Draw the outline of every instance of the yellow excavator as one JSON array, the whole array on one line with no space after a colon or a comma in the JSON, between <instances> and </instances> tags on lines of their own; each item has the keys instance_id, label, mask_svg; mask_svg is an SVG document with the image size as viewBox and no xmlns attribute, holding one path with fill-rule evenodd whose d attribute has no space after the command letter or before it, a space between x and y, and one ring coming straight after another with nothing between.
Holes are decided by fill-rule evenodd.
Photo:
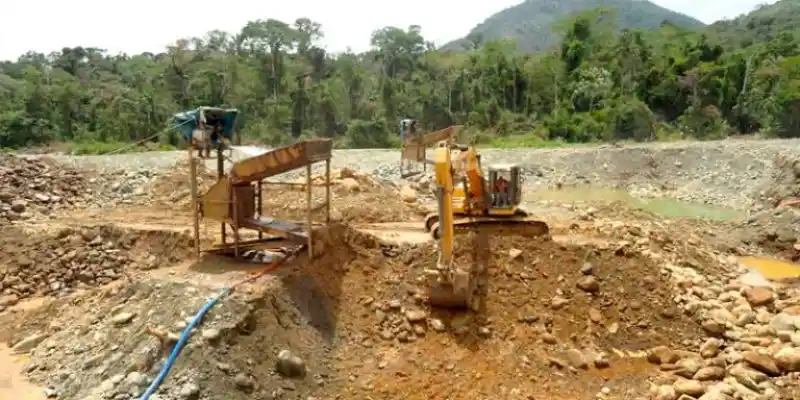
<instances>
[{"instance_id":1,"label":"yellow excavator","mask_svg":"<svg viewBox=\"0 0 800 400\"><path fill-rule=\"evenodd\" d=\"M425 222L426 228L439 243L439 257L436 271L426 271L429 276L435 279L430 295L431 305L441 307L478 309L479 303L475 295L477 279L482 267L476 263L467 269L454 263L454 236L459 231L475 231L492 236L502 235L504 229L511 227L515 232L529 237L550 235L549 226L544 222L531 217L520 205L522 196L520 167L516 165L494 165L489 168L488 180L484 176L479 155L473 147L442 142L434 153L435 192L438 211L427 216Z\"/></svg>"}]
</instances>

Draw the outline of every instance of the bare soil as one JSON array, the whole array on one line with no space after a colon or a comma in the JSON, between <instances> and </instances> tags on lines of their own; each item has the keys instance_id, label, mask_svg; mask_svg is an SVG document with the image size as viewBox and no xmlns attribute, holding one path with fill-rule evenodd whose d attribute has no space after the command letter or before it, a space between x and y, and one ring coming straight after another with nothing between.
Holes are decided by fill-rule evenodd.
<instances>
[{"instance_id":1,"label":"bare soil","mask_svg":"<svg viewBox=\"0 0 800 400\"><path fill-rule=\"evenodd\" d=\"M513 230L471 233L457 238L456 264L484 266L480 289L482 307L477 313L430 308L422 270L436 266L437 250L421 226L425 181L392 183L346 168L335 171L332 201L335 223L319 233L325 243L323 256L309 261L303 255L255 282L240 286L211 310L190 340L158 394L158 400L311 398L384 399L649 399L654 388L673 387L677 359L697 357L705 369L724 364L722 375L705 380L689 374L706 391L728 384L732 367L744 365L742 352L754 349L775 358L780 350L800 348L791 332L778 334L775 327L800 312L800 288L792 283L773 283L761 306L739 279L741 270L734 256L756 253L794 258L798 256L797 211L771 205L776 199L796 195L793 163L787 162L750 200L761 207L745 221L723 222L662 216L617 203L565 204L537 203L535 209L551 226L553 239L526 238ZM62 207L33 206L37 189L17 185L8 201L0 198L6 216L0 234L0 341L28 358L0 354L0 370L13 371L14 398L34 388L22 385L21 375L62 400L137 399L161 368L174 340L197 310L224 288L260 270L264 266L213 255L194 260L185 164L173 169L156 174L143 186L107 190L82 177L73 181L107 197L125 192L105 207L84 207L93 200L61 201ZM689 167L676 161L687 153L698 160L728 152L702 147L667 151L671 158L654 158L651 149L635 149L630 165L607 171L619 185L639 185L649 178L660 191L688 195L690 188L664 187L661 182ZM286 178L288 183L263 187L265 213L282 219L303 220L305 208L305 179ZM760 395L791 399L800 378L786 366L759 386ZM302 359L306 375L290 377L277 366L284 350ZM577 150L572 160L581 160L599 174L611 158ZM14 199L25 199L40 218L20 218L8 212ZM201 240L205 245L217 238L217 223L204 223ZM722 339L718 355L700 356L710 337ZM654 362L654 347L676 353L671 363ZM704 168L702 182L715 183L729 178ZM201 191L215 181L211 173L203 172ZM311 186L315 202L324 198L324 188ZM44 165L58 186L60 169ZM739 154L730 165L739 169L748 157ZM710 200L723 195L697 191ZM750 394L732 385L739 398ZM102 187L108 177L93 182Z\"/></svg>"}]
</instances>

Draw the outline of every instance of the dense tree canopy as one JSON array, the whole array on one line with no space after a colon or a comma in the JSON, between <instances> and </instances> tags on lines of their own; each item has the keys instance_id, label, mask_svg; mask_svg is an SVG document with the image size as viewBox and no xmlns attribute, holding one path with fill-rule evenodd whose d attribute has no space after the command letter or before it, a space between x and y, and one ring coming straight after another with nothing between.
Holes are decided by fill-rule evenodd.
<instances>
[{"instance_id":1,"label":"dense tree canopy","mask_svg":"<svg viewBox=\"0 0 800 400\"><path fill-rule=\"evenodd\" d=\"M681 29L667 23L653 31L625 30L616 35L605 10L596 10L578 15L561 25L563 41L552 51L538 54L519 54L514 43L499 41L484 43L479 50L465 53L437 52L416 25L405 29L387 27L372 33L372 50L362 54L330 54L316 45L323 34L321 25L305 18L289 23L272 19L251 21L236 35L214 30L204 37L179 40L160 54L113 55L93 47L76 47L49 54L29 52L16 61L0 63L0 148L16 148L52 142L126 142L144 139L162 130L173 113L203 105L236 107L243 111L239 129L244 140L277 145L311 134L336 138L338 145L353 147L386 147L395 144L399 119L416 117L427 130L462 123L473 140L487 141L510 136L573 142L605 140L649 140L677 136L710 138L758 132L776 136L797 136L800 129L800 53L791 31L778 32L745 44L726 42L718 35ZM179 144L173 131L158 138L162 143Z\"/></svg>"}]
</instances>

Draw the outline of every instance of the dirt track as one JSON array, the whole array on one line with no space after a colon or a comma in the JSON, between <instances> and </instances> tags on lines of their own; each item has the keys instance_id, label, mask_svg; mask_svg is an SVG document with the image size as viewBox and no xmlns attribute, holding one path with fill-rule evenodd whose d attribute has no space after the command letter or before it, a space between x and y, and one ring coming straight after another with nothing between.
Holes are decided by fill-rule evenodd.
<instances>
[{"instance_id":1,"label":"dirt track","mask_svg":"<svg viewBox=\"0 0 800 400\"><path fill-rule=\"evenodd\" d=\"M555 238L548 242L518 236L512 231L501 237L472 234L458 238L458 263L485 265L481 288L483 307L479 313L446 312L428 307L421 272L436 262L436 249L414 225L424 211L429 178L398 181L394 151L336 152L333 167L356 166L355 170L337 171L333 190L335 223L326 234L325 256L311 263L300 259L254 284L244 285L210 312L158 393L158 399L346 398L351 399L661 399L792 398L800 398L800 287L789 280L760 289L739 280L745 269L734 256L754 253L775 254L788 259L800 254L798 212L786 207L773 208L775 200L800 195L800 167L791 154L800 154L799 141L709 143L626 148L484 151L486 161L520 162L527 169L526 188L596 186L621 188L641 198L672 197L726 205L751 212L747 221L718 221L663 217L619 203L554 200L527 204L550 223ZM73 158L74 164L94 167L86 173L35 161L46 178L29 187L14 178L24 167L0 169L0 194L0 338L16 351L29 354L25 376L60 399L136 399L158 372L171 342L203 303L226 285L245 277L259 266L211 256L198 263L191 259L190 217L182 153ZM303 207L303 193L272 185L264 193L269 212L281 218L297 218ZM218 225L205 223L203 241L213 240ZM297 356L288 361L277 361L284 349ZM70 188L80 188L81 195L59 196ZM61 173L71 176L69 187L60 186ZM113 172L134 165L146 171Z\"/></svg>"}]
</instances>

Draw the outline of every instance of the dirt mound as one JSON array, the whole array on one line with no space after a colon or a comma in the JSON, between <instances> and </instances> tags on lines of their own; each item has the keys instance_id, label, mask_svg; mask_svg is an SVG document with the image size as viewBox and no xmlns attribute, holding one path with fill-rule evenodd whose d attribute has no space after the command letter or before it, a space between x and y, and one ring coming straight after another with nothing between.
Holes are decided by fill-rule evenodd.
<instances>
[{"instance_id":1,"label":"dirt mound","mask_svg":"<svg viewBox=\"0 0 800 400\"><path fill-rule=\"evenodd\" d=\"M750 216L747 221L734 227L732 236L736 238L747 246L754 247L769 254L796 261L800 259L800 210L790 207L781 207L765 210Z\"/></svg>"},{"instance_id":2,"label":"dirt mound","mask_svg":"<svg viewBox=\"0 0 800 400\"><path fill-rule=\"evenodd\" d=\"M190 165L188 160L184 160L176 165L167 172L156 177L149 185L148 192L150 199L159 205L183 209L191 208L191 184L189 178L190 174ZM205 193L216 180L216 173L206 168L203 163L198 163L198 193Z\"/></svg>"},{"instance_id":3,"label":"dirt mound","mask_svg":"<svg viewBox=\"0 0 800 400\"><path fill-rule=\"evenodd\" d=\"M123 277L129 269L149 269L174 262L187 255L191 248L191 239L179 233L158 231L148 232L118 229L112 226L103 226L87 228L71 228L63 229L53 235L42 232L26 232L11 226L0 229L0 295L0 309L10 306L22 299L33 296L52 295L65 295L76 289L106 284Z\"/></svg>"},{"instance_id":4,"label":"dirt mound","mask_svg":"<svg viewBox=\"0 0 800 400\"><path fill-rule=\"evenodd\" d=\"M19 352L30 352L30 362L25 369L29 378L62 398L103 398L130 399L139 397L158 373L174 342L193 316L219 289L147 278L89 291L78 297L56 300L38 309L0 316L0 339ZM223 397L227 399L280 398L284 395L306 397L316 391L335 391L336 382L329 366L334 360L329 356L339 337L348 337L337 327L335 306L313 280L301 268L284 279L269 276L254 284L240 287L229 297L223 298L206 316L175 363L169 376L157 393L162 399L211 398ZM331 247L326 255L327 262L343 266L356 255L347 247L335 247L345 242L358 243L366 240L369 247L376 244L366 236L354 239L355 232L335 224L322 239ZM294 355L287 361L278 366L279 355L287 351Z\"/></svg>"},{"instance_id":5,"label":"dirt mound","mask_svg":"<svg viewBox=\"0 0 800 400\"><path fill-rule=\"evenodd\" d=\"M763 197L766 203L772 207L778 206L782 202L788 200L800 199L800 159L779 154L775 158L773 162L774 167L771 180L763 192Z\"/></svg>"},{"instance_id":6,"label":"dirt mound","mask_svg":"<svg viewBox=\"0 0 800 400\"><path fill-rule=\"evenodd\" d=\"M482 288L485 306L480 313L445 312L428 308L421 276L424 268L433 268L437 258L433 246L398 248L378 243L361 235L346 232L333 260L323 259L306 269L338 309L337 329L348 341L336 349L337 356L348 359L334 367L340 372L357 378L344 383L344 393L355 397L429 399L445 393L452 398L482 398L500 390L520 396L561 396L574 399L574 393L585 393L588 399L603 386L605 376L614 376L639 395L645 390L647 362L624 356L661 344L683 347L682 341L701 337L698 325L680 313L672 300L672 286L657 265L642 255L630 251L565 245L512 235L490 239L476 235L458 239L457 262L464 266L477 261L490 267ZM470 385L454 385L467 375L475 377ZM584 379L576 380L571 376L587 366Z\"/></svg>"},{"instance_id":7,"label":"dirt mound","mask_svg":"<svg viewBox=\"0 0 800 400\"><path fill-rule=\"evenodd\" d=\"M331 208L333 215L342 222L365 223L375 223L421 219L427 211L416 202L416 193L404 191L388 184L376 180L370 176L361 172L345 168L341 170L332 171ZM299 178L288 185L265 185L263 195L264 213L277 218L293 220L304 220L306 211L305 196L305 178ZM324 176L315 176L312 180L312 200L314 205L321 204L325 200ZM314 217L320 219L324 210L319 209Z\"/></svg>"},{"instance_id":8,"label":"dirt mound","mask_svg":"<svg viewBox=\"0 0 800 400\"><path fill-rule=\"evenodd\" d=\"M183 284L144 280L122 287L118 286L69 302L56 302L20 318L5 339L18 349L34 341L30 364L25 368L31 380L56 392L59 398L79 399L88 398L137 399L159 371L176 338L194 315L210 298L218 294L215 290ZM214 307L175 363L169 376L157 392L161 398L173 399L222 397L229 399L273 398L276 392L287 391L306 393L327 382L324 355L325 340L305 323L287 295L242 294L226 298ZM276 376L276 357L283 350L295 351L314 370L305 381L285 381Z\"/></svg>"},{"instance_id":9,"label":"dirt mound","mask_svg":"<svg viewBox=\"0 0 800 400\"><path fill-rule=\"evenodd\" d=\"M478 312L450 312L428 308L422 272L436 262L436 249L431 245L393 246L340 224L333 224L322 237L327 253L313 262L299 262L279 274L240 288L213 308L182 353L159 393L162 398L327 398L369 399L504 398L593 399L599 390L612 393L608 398L643 398L650 387L649 378L662 375L651 362L657 354L697 348L705 335L689 315L701 319L723 315L719 307L734 307L740 313L746 292L722 290L725 284L712 279L709 288L700 285L704 280L690 267L661 266L631 246L570 245L518 236L512 230L492 239L473 234L457 239L458 264L485 263L489 270L482 280L483 308ZM58 301L37 311L0 321L0 337L19 349L32 349L28 375L65 398L82 398L93 393L111 398L138 397L158 372L171 342L215 290L181 283L145 280L100 290L76 299ZM670 275L683 270L685 293L677 295ZM733 357L737 347L731 343L719 357ZM712 295L710 287L717 287L722 301ZM723 358L706 360L710 369ZM662 365L662 372L684 366ZM662 353L642 351L661 347ZM704 320L703 329L715 327Z\"/></svg>"},{"instance_id":10,"label":"dirt mound","mask_svg":"<svg viewBox=\"0 0 800 400\"><path fill-rule=\"evenodd\" d=\"M763 189L760 197L762 201L759 211L755 212L744 222L733 227L734 237L746 246L783 258L790 259L795 261L800 260L800 210L795 203L800 199L800 159L788 157L779 153L773 162L774 168L770 182Z\"/></svg>"},{"instance_id":11,"label":"dirt mound","mask_svg":"<svg viewBox=\"0 0 800 400\"><path fill-rule=\"evenodd\" d=\"M30 218L33 214L48 214L52 211L70 207L83 201L87 195L88 184L79 172L73 169L51 163L46 160L25 158L7 154L0 154L0 225L13 221Z\"/></svg>"}]
</instances>

